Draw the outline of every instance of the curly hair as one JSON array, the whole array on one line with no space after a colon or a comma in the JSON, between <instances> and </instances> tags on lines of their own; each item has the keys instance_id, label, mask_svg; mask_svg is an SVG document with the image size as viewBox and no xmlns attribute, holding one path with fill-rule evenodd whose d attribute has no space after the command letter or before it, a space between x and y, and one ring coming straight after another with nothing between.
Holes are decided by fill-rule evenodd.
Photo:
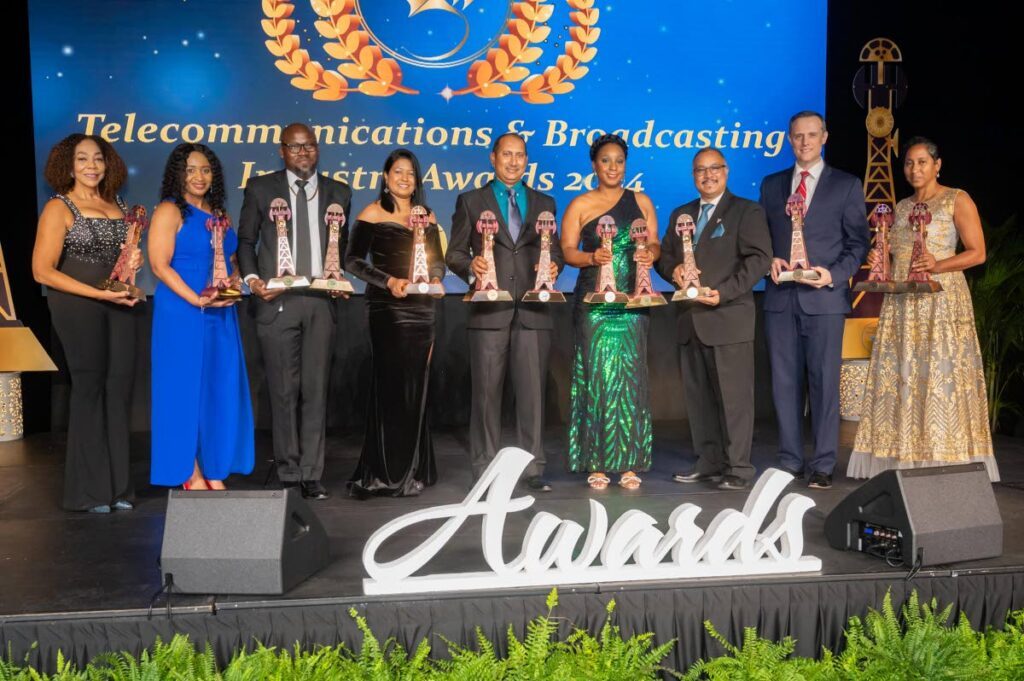
<instances>
[{"instance_id":1,"label":"curly hair","mask_svg":"<svg viewBox=\"0 0 1024 681\"><path fill-rule=\"evenodd\" d=\"M589 153L591 162L595 160L600 149L607 144L613 144L619 146L623 153L624 158L628 158L628 146L625 140L619 135L612 133L600 135L591 145Z\"/></svg>"},{"instance_id":2,"label":"curly hair","mask_svg":"<svg viewBox=\"0 0 1024 681\"><path fill-rule=\"evenodd\" d=\"M126 164L108 141L99 136L74 133L64 138L51 149L44 171L44 179L57 194L66 194L74 187L75 181L73 174L75 149L83 140L91 140L98 145L103 156L105 164L104 175L98 186L99 195L107 202L114 202L118 191L124 183L128 175Z\"/></svg>"},{"instance_id":3,"label":"curly hair","mask_svg":"<svg viewBox=\"0 0 1024 681\"><path fill-rule=\"evenodd\" d=\"M191 153L197 152L206 157L210 164L213 176L211 186L205 197L211 207L211 212L225 209L226 195L222 165L212 150L205 145L192 143L181 143L173 149L165 166L160 195L161 201L173 201L180 211L183 221L191 213L192 207L185 201L183 189L188 158Z\"/></svg>"}]
</instances>

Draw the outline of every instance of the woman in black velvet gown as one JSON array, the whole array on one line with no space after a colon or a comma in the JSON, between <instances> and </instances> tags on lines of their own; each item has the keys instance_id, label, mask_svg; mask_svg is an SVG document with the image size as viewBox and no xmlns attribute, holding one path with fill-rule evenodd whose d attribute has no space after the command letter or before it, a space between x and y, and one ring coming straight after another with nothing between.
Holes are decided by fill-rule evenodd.
<instances>
[{"instance_id":1,"label":"woman in black velvet gown","mask_svg":"<svg viewBox=\"0 0 1024 681\"><path fill-rule=\"evenodd\" d=\"M351 230L345 257L345 269L367 283L366 294L373 361L372 384L364 442L359 463L349 482L351 495L414 496L437 480L434 454L426 412L430 364L434 340L435 300L427 295L406 294L413 249L413 234L408 225L411 207L424 205L420 168L414 153L399 148L389 155L384 165L381 190L378 199L363 210ZM430 279L439 282L446 272L435 216L430 212L426 248Z\"/></svg>"}]
</instances>

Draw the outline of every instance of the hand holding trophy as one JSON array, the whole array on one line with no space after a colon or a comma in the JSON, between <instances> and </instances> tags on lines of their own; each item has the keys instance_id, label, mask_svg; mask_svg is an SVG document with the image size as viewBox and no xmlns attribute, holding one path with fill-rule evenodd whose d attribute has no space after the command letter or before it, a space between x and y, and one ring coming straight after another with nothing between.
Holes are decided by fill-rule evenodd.
<instances>
[{"instance_id":1,"label":"hand holding trophy","mask_svg":"<svg viewBox=\"0 0 1024 681\"><path fill-rule=\"evenodd\" d=\"M404 289L407 295L417 294L438 296L443 295L445 291L442 282L430 282L426 248L426 230L429 225L429 215L427 209L422 206L412 206L408 220L408 225L413 234L413 255L410 270L409 282Z\"/></svg>"},{"instance_id":2,"label":"hand holding trophy","mask_svg":"<svg viewBox=\"0 0 1024 681\"><path fill-rule=\"evenodd\" d=\"M908 218L909 223L914 234L914 240L910 260L910 268L906 281L908 292L917 293L931 293L943 291L941 284L931 279L928 272L920 269L915 270L914 265L922 260L927 253L926 241L927 237L927 226L932 222L932 215L927 203L919 202L914 205Z\"/></svg>"},{"instance_id":3,"label":"hand holding trophy","mask_svg":"<svg viewBox=\"0 0 1024 681\"><path fill-rule=\"evenodd\" d=\"M693 247L693 237L695 233L695 224L692 216L684 213L678 217L675 226L676 234L680 236L683 249L683 258L680 287L672 296L672 302L689 301L710 294L710 289L701 285L699 278L699 271L696 265Z\"/></svg>"},{"instance_id":4,"label":"hand holding trophy","mask_svg":"<svg viewBox=\"0 0 1024 681\"><path fill-rule=\"evenodd\" d=\"M889 235L889 230L893 222L892 210L886 203L879 203L873 211L869 219L871 231L875 232L875 240L869 255L870 272L867 280L859 282L853 287L853 291L858 292L862 291L896 293L901 284L892 280Z\"/></svg>"},{"instance_id":5,"label":"hand holding trophy","mask_svg":"<svg viewBox=\"0 0 1024 681\"><path fill-rule=\"evenodd\" d=\"M616 287L613 261L609 259L608 262L600 265L598 280L595 291L586 294L584 302L590 304L613 303L627 303L629 299L625 293L619 292ZM599 248L605 250L610 256L612 253L613 239L618 230L615 220L611 215L605 215L598 219L597 233L601 240L601 244Z\"/></svg>"},{"instance_id":6,"label":"hand holding trophy","mask_svg":"<svg viewBox=\"0 0 1024 681\"><path fill-rule=\"evenodd\" d=\"M211 243L214 253L210 283L200 294L202 298L224 300L238 300L241 296L241 290L237 280L237 273L233 276L228 276L227 265L224 253L224 239L226 232L230 227L230 219L218 208L211 217L206 220L206 229L211 232Z\"/></svg>"},{"instance_id":7,"label":"hand holding trophy","mask_svg":"<svg viewBox=\"0 0 1024 681\"><path fill-rule=\"evenodd\" d=\"M487 264L487 268L484 274L476 279L475 287L464 296L463 300L467 302L510 302L512 298L508 291L499 289L493 252L494 236L499 228L498 222L494 213L488 209L481 213L476 225L476 231L481 235L482 255Z\"/></svg>"},{"instance_id":8,"label":"hand holding trophy","mask_svg":"<svg viewBox=\"0 0 1024 681\"><path fill-rule=\"evenodd\" d=\"M99 288L115 292L127 291L131 298L141 301L145 301L147 297L144 291L135 285L136 269L133 263L134 255L138 250L138 244L144 231L148 225L147 212L143 206L135 204L125 216L127 228L125 240L110 276L99 284Z\"/></svg>"},{"instance_id":9,"label":"hand holding trophy","mask_svg":"<svg viewBox=\"0 0 1024 681\"><path fill-rule=\"evenodd\" d=\"M541 237L540 251L534 288L527 292L522 299L523 302L562 303L566 301L564 294L554 289L554 282L551 275L551 241L557 229L554 215L549 211L540 212L534 227Z\"/></svg>"},{"instance_id":10,"label":"hand holding trophy","mask_svg":"<svg viewBox=\"0 0 1024 681\"><path fill-rule=\"evenodd\" d=\"M275 223L277 238L277 253L278 259L277 276L269 280L266 285L267 290L285 289L307 287L311 284L306 276L296 276L294 262L289 245L288 222L292 216L291 210L287 201L282 198L276 198L271 201L269 212L270 219Z\"/></svg>"},{"instance_id":11,"label":"hand holding trophy","mask_svg":"<svg viewBox=\"0 0 1024 681\"><path fill-rule=\"evenodd\" d=\"M328 229L328 240L322 277L314 279L310 286L311 289L326 291L332 293L352 293L354 290L352 285L343 275L340 263L339 243L340 231L347 220L342 206L336 203L332 203L326 208L325 219Z\"/></svg>"},{"instance_id":12,"label":"hand holding trophy","mask_svg":"<svg viewBox=\"0 0 1024 681\"><path fill-rule=\"evenodd\" d=\"M790 258L788 264L788 269L779 273L778 278L779 283L804 280L813 281L821 278L820 273L810 268L803 236L804 219L806 212L805 198L798 192L794 192L787 201L786 212L791 218L792 229Z\"/></svg>"},{"instance_id":13,"label":"hand holding trophy","mask_svg":"<svg viewBox=\"0 0 1024 681\"><path fill-rule=\"evenodd\" d=\"M631 308L650 307L668 304L665 298L653 289L650 273L650 266L640 262L642 253L647 252L648 226L646 220L640 218L633 221L630 228L630 237L637 247L633 259L637 261L634 291L629 297L626 307Z\"/></svg>"}]
</instances>

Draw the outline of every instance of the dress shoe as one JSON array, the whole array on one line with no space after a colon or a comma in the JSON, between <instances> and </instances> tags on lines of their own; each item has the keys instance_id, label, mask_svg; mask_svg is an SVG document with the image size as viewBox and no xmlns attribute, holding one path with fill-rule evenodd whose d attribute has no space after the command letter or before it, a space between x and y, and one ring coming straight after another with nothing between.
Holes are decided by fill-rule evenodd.
<instances>
[{"instance_id":1,"label":"dress shoe","mask_svg":"<svg viewBox=\"0 0 1024 681\"><path fill-rule=\"evenodd\" d=\"M716 474L700 473L698 472L694 471L689 473L675 473L672 478L675 482L686 483L709 482L719 482L722 478L722 474Z\"/></svg>"},{"instance_id":2,"label":"dress shoe","mask_svg":"<svg viewBox=\"0 0 1024 681\"><path fill-rule=\"evenodd\" d=\"M735 476L727 475L723 477L721 482L717 485L718 489L727 490L742 490L748 488L748 483L742 479Z\"/></svg>"},{"instance_id":3,"label":"dress shoe","mask_svg":"<svg viewBox=\"0 0 1024 681\"><path fill-rule=\"evenodd\" d=\"M801 480L804 478L805 474L803 470L796 471L789 468L780 464L777 468L793 476L793 478L797 480Z\"/></svg>"},{"instance_id":4,"label":"dress shoe","mask_svg":"<svg viewBox=\"0 0 1024 681\"><path fill-rule=\"evenodd\" d=\"M808 484L808 487L814 489L831 489L832 485L832 475L819 472L813 472L810 476Z\"/></svg>"},{"instance_id":5,"label":"dress shoe","mask_svg":"<svg viewBox=\"0 0 1024 681\"><path fill-rule=\"evenodd\" d=\"M317 500L329 499L330 495L326 488L318 481L302 481L300 485L302 497L306 499Z\"/></svg>"},{"instance_id":6,"label":"dress shoe","mask_svg":"<svg viewBox=\"0 0 1024 681\"><path fill-rule=\"evenodd\" d=\"M109 514L111 511L110 505L102 504L87 509L87 513L102 514Z\"/></svg>"},{"instance_id":7,"label":"dress shoe","mask_svg":"<svg viewBox=\"0 0 1024 681\"><path fill-rule=\"evenodd\" d=\"M114 502L111 506L112 509L118 511L130 511L134 509L134 505L130 502L123 499L119 499Z\"/></svg>"},{"instance_id":8,"label":"dress shoe","mask_svg":"<svg viewBox=\"0 0 1024 681\"><path fill-rule=\"evenodd\" d=\"M552 491L552 487L549 482L539 476L532 476L526 479L525 484L529 490L539 492L548 492Z\"/></svg>"}]
</instances>

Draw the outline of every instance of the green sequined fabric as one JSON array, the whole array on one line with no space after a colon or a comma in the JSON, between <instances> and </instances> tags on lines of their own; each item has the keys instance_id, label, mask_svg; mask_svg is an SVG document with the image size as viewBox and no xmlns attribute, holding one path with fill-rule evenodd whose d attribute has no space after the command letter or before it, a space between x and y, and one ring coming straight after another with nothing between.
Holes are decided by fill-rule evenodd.
<instances>
[{"instance_id":1,"label":"green sequined fabric","mask_svg":"<svg viewBox=\"0 0 1024 681\"><path fill-rule=\"evenodd\" d=\"M645 310L626 310L624 305L583 303L584 294L595 289L598 273L597 266L581 270L575 293L575 349L570 394L570 418L568 444L568 463L570 471L583 472L601 471L605 472L644 471L650 469L652 434L647 359L648 315ZM616 219L618 231L613 240L613 261L617 289L624 292L632 292L635 282L634 246L629 235L629 226L633 220L642 216L632 191L627 191L609 214ZM592 251L600 244L595 219L584 226L581 233L581 250Z\"/></svg>"}]
</instances>

